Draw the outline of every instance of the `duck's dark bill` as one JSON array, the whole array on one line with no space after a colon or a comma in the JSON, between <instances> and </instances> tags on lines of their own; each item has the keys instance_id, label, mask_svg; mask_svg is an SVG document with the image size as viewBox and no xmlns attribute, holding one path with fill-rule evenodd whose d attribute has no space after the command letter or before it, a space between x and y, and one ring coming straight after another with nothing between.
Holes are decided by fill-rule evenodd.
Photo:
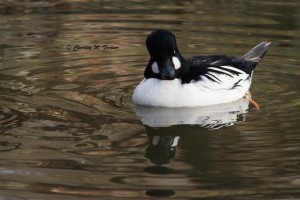
<instances>
[{"instance_id":1,"label":"duck's dark bill","mask_svg":"<svg viewBox=\"0 0 300 200\"><path fill-rule=\"evenodd\" d=\"M161 79L166 80L171 80L175 79L175 69L171 60L169 59L165 62L158 63L158 64L161 69Z\"/></svg>"}]
</instances>

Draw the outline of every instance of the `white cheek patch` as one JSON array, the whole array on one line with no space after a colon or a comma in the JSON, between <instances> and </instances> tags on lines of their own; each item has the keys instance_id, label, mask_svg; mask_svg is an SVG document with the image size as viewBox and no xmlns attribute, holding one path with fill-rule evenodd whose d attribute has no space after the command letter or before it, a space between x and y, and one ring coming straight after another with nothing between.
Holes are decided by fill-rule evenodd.
<instances>
[{"instance_id":1,"label":"white cheek patch","mask_svg":"<svg viewBox=\"0 0 300 200\"><path fill-rule=\"evenodd\" d=\"M151 66L152 72L158 74L159 73L159 69L157 63L158 62L153 62Z\"/></svg>"},{"instance_id":2,"label":"white cheek patch","mask_svg":"<svg viewBox=\"0 0 300 200\"><path fill-rule=\"evenodd\" d=\"M176 70L180 68L181 67L181 63L179 59L177 57L173 56L172 59L174 66Z\"/></svg>"}]
</instances>

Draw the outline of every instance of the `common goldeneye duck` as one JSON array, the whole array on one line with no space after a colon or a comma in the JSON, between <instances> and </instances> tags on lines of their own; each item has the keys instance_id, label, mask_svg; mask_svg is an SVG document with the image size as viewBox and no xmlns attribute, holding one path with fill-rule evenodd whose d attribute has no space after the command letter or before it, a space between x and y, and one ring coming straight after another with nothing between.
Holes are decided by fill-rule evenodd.
<instances>
[{"instance_id":1,"label":"common goldeneye duck","mask_svg":"<svg viewBox=\"0 0 300 200\"><path fill-rule=\"evenodd\" d=\"M136 87L132 99L135 104L150 106L165 107L183 107L204 106L232 102L244 97L258 108L258 106L251 98L246 95L250 87L253 71L258 63L266 53L271 44L270 42L262 42L249 51L241 57L235 57L223 55L199 56L192 57L188 59L184 59L181 55L178 48L175 36L172 32L160 29L151 33L146 40L146 45L150 55L150 60L144 72L145 79Z\"/></svg>"}]
</instances>

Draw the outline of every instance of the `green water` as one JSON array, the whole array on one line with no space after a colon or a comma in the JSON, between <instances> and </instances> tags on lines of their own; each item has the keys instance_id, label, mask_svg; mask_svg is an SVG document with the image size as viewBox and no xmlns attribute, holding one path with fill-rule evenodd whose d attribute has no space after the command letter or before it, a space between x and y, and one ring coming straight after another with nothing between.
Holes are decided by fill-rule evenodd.
<instances>
[{"instance_id":1,"label":"green water","mask_svg":"<svg viewBox=\"0 0 300 200\"><path fill-rule=\"evenodd\" d=\"M300 45L300 4L297 0L259 1L218 0L208 1L67 1L12 1L4 0L0 5L0 199L8 200L41 199L141 199L151 197L158 199L289 199L300 199L300 127L299 123L300 103L299 87L300 83L299 53ZM255 71L251 90L252 96L261 106L261 112L254 109L238 109L232 104L205 108L183 109L161 109L137 107L132 104L131 97L134 89L143 78L143 72L149 58L144 41L150 32L158 28L171 29L176 35L180 51L185 56L218 54L241 55L258 43L264 41L271 41L273 45Z\"/></svg>"}]
</instances>

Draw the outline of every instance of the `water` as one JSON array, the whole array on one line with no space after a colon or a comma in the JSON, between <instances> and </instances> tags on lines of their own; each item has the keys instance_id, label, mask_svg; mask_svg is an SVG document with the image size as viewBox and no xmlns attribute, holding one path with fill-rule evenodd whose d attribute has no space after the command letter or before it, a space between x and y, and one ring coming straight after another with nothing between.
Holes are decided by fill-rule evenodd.
<instances>
[{"instance_id":1,"label":"water","mask_svg":"<svg viewBox=\"0 0 300 200\"><path fill-rule=\"evenodd\" d=\"M0 148L0 199L8 200L31 199L124 199L142 199L147 197L185 199L300 199L300 169L299 82L300 15L299 2L295 0L261 1L163 1L57 1L5 1L0 4ZM193 109L159 109L134 106L131 102L132 91L143 77L143 70L149 58L145 45L145 39L150 32L157 28L171 29L176 35L181 53L186 57L203 54L217 54L240 55L261 41L270 41L274 44L256 69L251 90L252 96L261 106L261 112L251 108L242 100L231 104ZM76 49L76 45L89 46L94 49ZM114 48L104 49L103 45ZM99 45L97 50L93 45Z\"/></svg>"}]
</instances>

